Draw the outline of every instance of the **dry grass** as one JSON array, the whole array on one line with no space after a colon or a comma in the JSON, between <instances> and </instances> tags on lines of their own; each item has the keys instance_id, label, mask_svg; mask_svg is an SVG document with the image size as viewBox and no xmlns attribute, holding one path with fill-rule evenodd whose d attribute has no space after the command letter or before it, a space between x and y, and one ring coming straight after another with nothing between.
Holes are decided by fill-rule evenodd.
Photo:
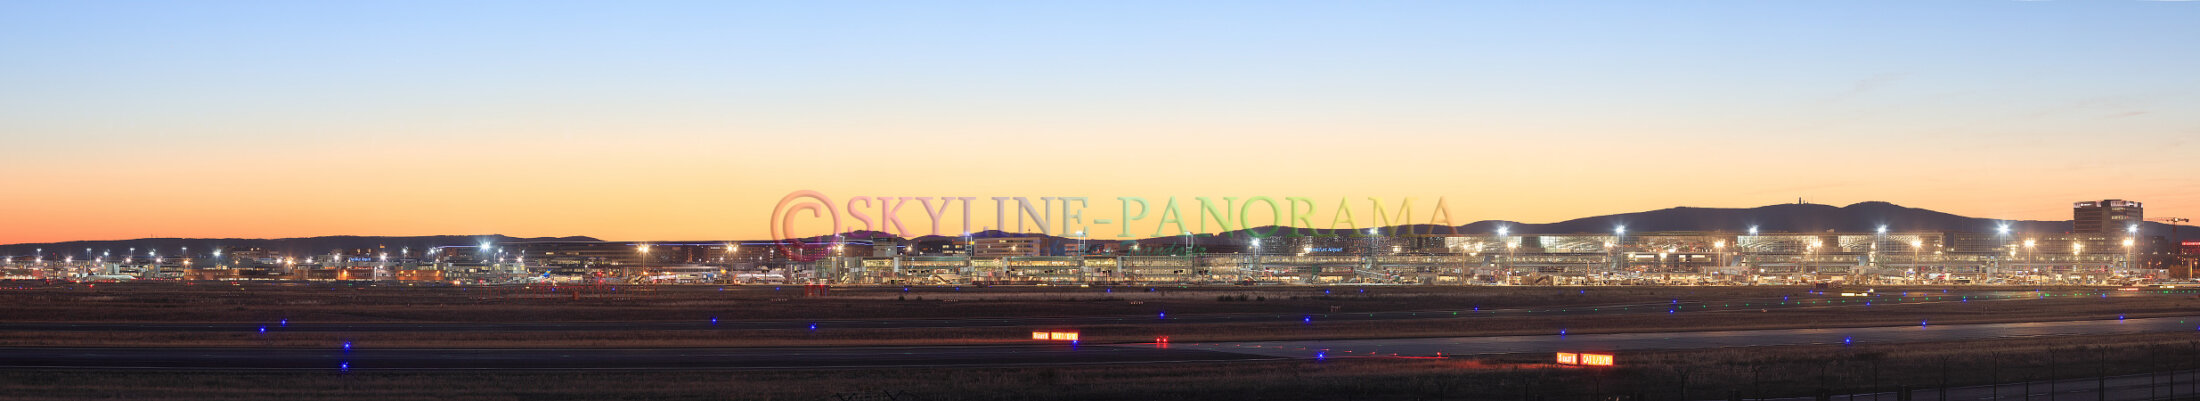
<instances>
[{"instance_id":1,"label":"dry grass","mask_svg":"<svg viewBox=\"0 0 2200 401\"><path fill-rule=\"evenodd\" d=\"M1945 381L1956 386L2047 378L2049 354L2054 354L2057 375L2068 378L2187 368L2200 361L2200 343L2188 333L2017 339L1947 343L1777 347L1621 353L1621 368L1610 369L1558 368L1543 364L1545 354L1466 359L1416 359L1380 358L1222 364L1177 364L1001 369L903 369L687 372L315 372L309 373L0 371L0 399L41 400L123 398L277 400L354 399L403 400L688 399L827 400L838 394L892 392L927 400L1109 400L1410 399L1419 400L1520 399L1524 393L1564 400L1637 393L1651 399L1678 399L1684 373L1690 398L1722 398L1727 392L1795 396L1817 391L1854 392L1905 385L1931 388Z\"/></svg>"},{"instance_id":2,"label":"dry grass","mask_svg":"<svg viewBox=\"0 0 2200 401\"><path fill-rule=\"evenodd\" d=\"M1673 298L1718 300L1798 295L1805 290L1797 287L1450 287L1416 286L1360 287L927 287L856 287L835 289L832 297L802 298L799 287L743 286L637 286L601 287L463 287L362 286L345 284L193 283L154 282L88 285L47 285L13 281L0 284L1 321L259 322L282 318L321 322L629 321L686 320L715 315L730 319L828 319L1056 316L1149 316L1160 311L1175 313L1320 313L1334 307L1346 312L1566 306L1662 302ZM1244 302L1217 302L1217 298L1245 296Z\"/></svg>"},{"instance_id":3,"label":"dry grass","mask_svg":"<svg viewBox=\"0 0 2200 401\"><path fill-rule=\"evenodd\" d=\"M1368 287L1311 287L1115 288L1028 287L846 288L827 298L782 298L790 288L691 286L596 288L533 288L363 287L322 285L133 283L124 285L34 287L0 291L0 321L171 322L216 321L267 323L286 318L294 322L427 322L700 321L714 315L729 320L1016 316L1150 316L1162 309L1174 314L1253 312L1319 316L1368 312L1514 308L1567 309L1567 313L1463 313L1455 320L1441 312L1427 319L1360 321L1320 317L1314 325L1295 322L1191 324L1152 322L1077 327L1092 342L1144 342L1161 335L1180 341L1218 341L1551 334L1562 328L1574 333L1719 330L1904 325L1927 319L1942 324L2094 319L2183 315L2200 308L2200 300L2180 296L2080 297L1967 302L1857 306L1858 299L1806 294L1803 288L1788 287ZM1021 343L1031 329L1051 327L1030 327L786 330L661 330L466 332L241 332L0 331L0 346L174 346L323 347L346 340L380 347L719 347ZM1851 301L1831 307L1760 307L1785 295L1797 302ZM1654 304L1635 310L1578 313L1580 305ZM1667 315L1662 304L1673 299L1703 302L1702 307ZM1918 295L1939 296L1940 288L1917 288Z\"/></svg>"},{"instance_id":4,"label":"dry grass","mask_svg":"<svg viewBox=\"0 0 2200 401\"><path fill-rule=\"evenodd\" d=\"M2149 296L2104 298L2074 297L1964 302L1762 309L1743 303L1714 304L1688 312L1666 314L1661 306L1647 313L1624 311L1619 314L1498 314L1449 318L1448 313L1431 319L1361 321L1321 319L1310 325L1297 322L1180 324L1141 320L1136 324L1077 326L1088 341L1099 343L1146 342L1159 335L1183 342L1517 335L1545 335L1563 329L1580 334L1591 333L1852 327L1909 325L1925 319L1940 324L2106 319L2121 315L2133 318L2189 315L2200 306L2200 300L2181 297ZM379 347L728 347L1022 343L1031 329L1058 327L1005 327L787 330L657 330L468 332L412 331L388 332L252 332L0 331L0 346L174 346L323 347L346 340Z\"/></svg>"}]
</instances>

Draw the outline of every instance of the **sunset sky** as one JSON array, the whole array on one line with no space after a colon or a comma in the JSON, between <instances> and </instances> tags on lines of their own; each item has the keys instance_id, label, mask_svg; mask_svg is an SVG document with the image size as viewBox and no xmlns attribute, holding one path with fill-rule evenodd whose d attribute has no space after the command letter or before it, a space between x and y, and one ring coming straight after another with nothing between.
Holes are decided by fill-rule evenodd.
<instances>
[{"instance_id":1,"label":"sunset sky","mask_svg":"<svg viewBox=\"0 0 2200 401\"><path fill-rule=\"evenodd\" d=\"M2200 215L2200 1L1412 2L806 2L302 1L94 2L19 0L0 5L0 243L168 237L491 234L642 240L764 238L775 202L798 189L834 196L1092 196L1089 217L1115 213L1115 197L1309 197L1333 208L1336 198L1413 197L1421 209L1443 196L1456 223L1493 219L1539 222L1680 206L1746 207L1806 200L1837 205L1876 200L1978 217L2065 220L2072 201L2118 198L2146 202L2149 216Z\"/></svg>"}]
</instances>

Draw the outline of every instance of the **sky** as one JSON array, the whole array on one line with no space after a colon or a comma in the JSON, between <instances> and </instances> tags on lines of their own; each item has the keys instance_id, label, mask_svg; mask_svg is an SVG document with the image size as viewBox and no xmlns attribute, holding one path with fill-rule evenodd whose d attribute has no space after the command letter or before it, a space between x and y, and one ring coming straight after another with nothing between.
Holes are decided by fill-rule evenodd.
<instances>
[{"instance_id":1,"label":"sky","mask_svg":"<svg viewBox=\"0 0 2200 401\"><path fill-rule=\"evenodd\" d=\"M1421 220L1442 197L1454 224L1489 219L1538 222L1675 207L1750 207L1797 201L1838 205L1877 200L1977 217L2065 221L2073 201L2119 198L2146 202L2149 216L2184 216L2200 203L2194 151L2200 123L2200 1L1913 1L1163 2L297 1L105 2L20 0L0 6L0 243L164 237L265 238L335 235L499 234L641 240L764 238L783 196L809 189L843 203L856 196L976 197L981 230L995 214L990 197L1089 197L1091 218L1118 213L1120 196L1197 207L1191 197L1307 197L1324 209L1348 199L1361 226L1367 225L1367 198L1415 198ZM1326 209L1310 220L1328 227L1334 214Z\"/></svg>"}]
</instances>

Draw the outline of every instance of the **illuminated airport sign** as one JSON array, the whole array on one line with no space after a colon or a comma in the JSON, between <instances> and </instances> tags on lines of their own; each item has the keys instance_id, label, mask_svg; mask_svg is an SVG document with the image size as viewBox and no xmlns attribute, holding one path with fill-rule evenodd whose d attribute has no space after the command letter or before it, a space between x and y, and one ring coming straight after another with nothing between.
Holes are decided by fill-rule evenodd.
<instances>
[{"instance_id":1,"label":"illuminated airport sign","mask_svg":"<svg viewBox=\"0 0 2200 401\"><path fill-rule=\"evenodd\" d=\"M1557 352L1555 362L1560 365L1579 366L1590 366L1605 367L1614 366L1614 356L1610 354L1582 353Z\"/></svg>"},{"instance_id":2,"label":"illuminated airport sign","mask_svg":"<svg viewBox=\"0 0 2200 401\"><path fill-rule=\"evenodd\" d=\"M1079 332L1071 331L1035 331L1031 333L1032 340L1047 341L1067 341L1072 342L1079 341Z\"/></svg>"}]
</instances>

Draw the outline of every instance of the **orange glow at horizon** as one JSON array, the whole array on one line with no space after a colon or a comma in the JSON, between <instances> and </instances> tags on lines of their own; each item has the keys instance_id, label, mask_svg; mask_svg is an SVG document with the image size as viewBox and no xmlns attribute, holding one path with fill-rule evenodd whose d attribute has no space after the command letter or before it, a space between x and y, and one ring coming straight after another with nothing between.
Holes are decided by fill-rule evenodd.
<instances>
[{"instance_id":1,"label":"orange glow at horizon","mask_svg":"<svg viewBox=\"0 0 2200 401\"><path fill-rule=\"evenodd\" d=\"M1047 150L1067 138L1030 146L956 142L844 145L827 151L794 139L676 138L611 141L593 137L558 141L453 140L422 148L399 144L344 147L332 142L225 157L179 158L154 149L177 145L176 153L213 152L236 143L196 147L173 142L119 151L111 158L71 158L72 151L0 161L21 172L16 189L0 196L0 244L163 237L204 238L276 238L337 235L436 235L589 236L610 240L765 239L769 216L779 198L794 190L818 190L843 201L854 196L975 197L978 223L992 223L991 196L1089 196L1088 218L1113 218L1119 196L1143 197L1156 203L1177 196L1183 223L1197 233L1201 215L1192 197L1304 196L1318 203L1312 226L1329 228L1338 199L1350 201L1358 227L1370 226L1365 198L1415 199L1414 223L1425 223L1438 197L1447 202L1452 225L1495 219L1536 223L1681 206L1742 208L1792 202L1798 195L1814 203L1838 205L1876 200L1976 217L2028 220L2067 220L2070 201L2118 198L2147 202L2150 215L2169 213L2200 198L2185 188L2138 184L2176 180L2175 173L2124 169L2130 180L2087 180L2092 171L2032 167L2001 175L1986 167L1954 167L1947 173L1976 179L1859 181L1797 178L1832 175L1835 169L1858 175L1909 175L1915 166L1805 165L1776 170L1748 166L1782 164L1773 157L1715 162L1610 155L1595 161L1554 162L1525 155L1462 164L1453 149L1472 149L1475 139L1427 139L1415 148L1323 146L1191 136L1171 139L1140 138L1094 144L1074 153ZM1613 175L1635 165L1689 173L1625 179ZM929 230L920 206L909 205L901 213L912 231ZM1400 155L1373 164L1362 157L1380 150ZM1097 224L1091 237L1114 237L1117 227ZM1142 238L1158 218L1151 215L1132 229ZM1305 155L1309 161L1276 162L1277 154ZM1226 147L1244 150L1220 154L1191 150ZM1070 165L1060 157L1077 155L1093 157ZM1274 223L1256 210L1253 226ZM1159 149L1140 144L1163 142L1181 145ZM1195 163L1160 163L1155 160L1200 160Z\"/></svg>"}]
</instances>

